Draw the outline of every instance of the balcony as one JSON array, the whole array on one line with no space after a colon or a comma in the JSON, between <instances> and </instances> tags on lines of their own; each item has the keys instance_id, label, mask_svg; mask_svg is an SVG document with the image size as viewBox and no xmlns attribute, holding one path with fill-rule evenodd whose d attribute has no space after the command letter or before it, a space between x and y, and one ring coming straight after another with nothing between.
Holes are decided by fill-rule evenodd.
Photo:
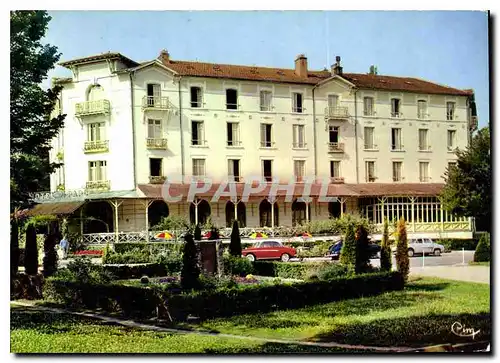
<instances>
[{"instance_id":1,"label":"balcony","mask_svg":"<svg viewBox=\"0 0 500 363\"><path fill-rule=\"evenodd\" d=\"M168 97L152 96L144 96L142 102L142 109L145 110L166 110L170 109L170 105Z\"/></svg>"},{"instance_id":2,"label":"balcony","mask_svg":"<svg viewBox=\"0 0 500 363\"><path fill-rule=\"evenodd\" d=\"M146 138L146 147L149 149L156 149L163 150L167 149L167 139L161 138Z\"/></svg>"},{"instance_id":3,"label":"balcony","mask_svg":"<svg viewBox=\"0 0 500 363\"><path fill-rule=\"evenodd\" d=\"M109 150L109 141L107 140L102 140L98 141L89 141L85 142L84 147L84 153L86 154L95 153L99 153L108 152Z\"/></svg>"},{"instance_id":4,"label":"balcony","mask_svg":"<svg viewBox=\"0 0 500 363\"><path fill-rule=\"evenodd\" d=\"M344 183L345 179L344 177L330 177L330 183L335 184L337 184Z\"/></svg>"},{"instance_id":5,"label":"balcony","mask_svg":"<svg viewBox=\"0 0 500 363\"><path fill-rule=\"evenodd\" d=\"M234 182L239 183L243 182L243 178L241 176L229 175L228 178L228 182Z\"/></svg>"},{"instance_id":6,"label":"balcony","mask_svg":"<svg viewBox=\"0 0 500 363\"><path fill-rule=\"evenodd\" d=\"M333 153L343 153L344 151L344 143L333 142L329 142L328 145L328 152Z\"/></svg>"},{"instance_id":7,"label":"balcony","mask_svg":"<svg viewBox=\"0 0 500 363\"><path fill-rule=\"evenodd\" d=\"M149 183L152 184L162 184L166 181L166 177L164 176L149 176Z\"/></svg>"},{"instance_id":8,"label":"balcony","mask_svg":"<svg viewBox=\"0 0 500 363\"><path fill-rule=\"evenodd\" d=\"M110 104L109 100L103 100L91 101L76 103L75 108L75 116L83 116L103 114L110 114Z\"/></svg>"},{"instance_id":9,"label":"balcony","mask_svg":"<svg viewBox=\"0 0 500 363\"><path fill-rule=\"evenodd\" d=\"M108 191L110 188L110 181L108 180L101 180L99 181L87 181L86 184L86 190L93 191Z\"/></svg>"},{"instance_id":10,"label":"balcony","mask_svg":"<svg viewBox=\"0 0 500 363\"><path fill-rule=\"evenodd\" d=\"M328 107L326 108L325 109L325 118L328 119L335 119L340 120L347 119L349 116L347 107Z\"/></svg>"}]
</instances>

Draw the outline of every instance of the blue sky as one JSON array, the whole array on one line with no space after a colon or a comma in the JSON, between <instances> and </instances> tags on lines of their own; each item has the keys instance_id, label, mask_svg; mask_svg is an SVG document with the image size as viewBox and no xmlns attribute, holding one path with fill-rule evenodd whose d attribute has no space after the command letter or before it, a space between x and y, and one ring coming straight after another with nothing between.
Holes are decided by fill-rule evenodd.
<instances>
[{"instance_id":1,"label":"blue sky","mask_svg":"<svg viewBox=\"0 0 500 363\"><path fill-rule=\"evenodd\" d=\"M46 35L46 41L58 47L63 60L110 51L117 51L137 61L151 60L157 57L162 49L167 49L173 59L204 61L208 62L293 68L296 54L306 53L310 69L320 69L333 63L336 55L341 55L344 72L367 73L371 64L377 65L379 74L417 77L458 88L471 88L475 90L480 126L486 126L489 118L488 21L487 12L452 11L251 11L51 11L52 20ZM63 76L70 73L59 65L49 76Z\"/></svg>"}]
</instances>

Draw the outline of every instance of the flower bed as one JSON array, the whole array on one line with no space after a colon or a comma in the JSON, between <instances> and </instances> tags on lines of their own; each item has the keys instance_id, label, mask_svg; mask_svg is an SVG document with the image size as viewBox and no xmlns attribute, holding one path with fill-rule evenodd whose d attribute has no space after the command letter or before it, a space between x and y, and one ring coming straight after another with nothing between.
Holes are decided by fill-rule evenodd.
<instances>
[{"instance_id":1,"label":"flower bed","mask_svg":"<svg viewBox=\"0 0 500 363\"><path fill-rule=\"evenodd\" d=\"M100 257L103 255L103 251L101 250L81 250L73 253L73 255L82 256L95 256Z\"/></svg>"}]
</instances>

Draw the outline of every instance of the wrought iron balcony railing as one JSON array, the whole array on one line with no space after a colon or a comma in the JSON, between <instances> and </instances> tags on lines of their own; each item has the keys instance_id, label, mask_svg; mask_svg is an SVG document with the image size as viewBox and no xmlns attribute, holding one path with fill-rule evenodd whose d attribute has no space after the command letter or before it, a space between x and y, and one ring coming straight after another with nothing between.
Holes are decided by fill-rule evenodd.
<instances>
[{"instance_id":1,"label":"wrought iron balcony railing","mask_svg":"<svg viewBox=\"0 0 500 363\"><path fill-rule=\"evenodd\" d=\"M107 140L102 140L98 141L89 141L85 142L84 147L84 153L95 153L108 152L109 150L109 141Z\"/></svg>"},{"instance_id":2,"label":"wrought iron balcony railing","mask_svg":"<svg viewBox=\"0 0 500 363\"><path fill-rule=\"evenodd\" d=\"M99 181L87 181L86 184L86 189L89 190L109 190L110 188L110 181L108 180L101 180Z\"/></svg>"},{"instance_id":3,"label":"wrought iron balcony railing","mask_svg":"<svg viewBox=\"0 0 500 363\"><path fill-rule=\"evenodd\" d=\"M110 104L109 100L102 99L104 100L89 101L77 103L75 106L75 116L82 116L100 114L110 114Z\"/></svg>"},{"instance_id":4,"label":"wrought iron balcony railing","mask_svg":"<svg viewBox=\"0 0 500 363\"><path fill-rule=\"evenodd\" d=\"M149 149L167 149L167 139L161 138L147 138L146 141L146 147Z\"/></svg>"},{"instance_id":5,"label":"wrought iron balcony railing","mask_svg":"<svg viewBox=\"0 0 500 363\"><path fill-rule=\"evenodd\" d=\"M333 142L329 142L328 145L328 151L331 152L343 153L344 151L344 143Z\"/></svg>"},{"instance_id":6,"label":"wrought iron balcony railing","mask_svg":"<svg viewBox=\"0 0 500 363\"><path fill-rule=\"evenodd\" d=\"M330 177L330 183L344 183L344 177Z\"/></svg>"},{"instance_id":7,"label":"wrought iron balcony railing","mask_svg":"<svg viewBox=\"0 0 500 363\"><path fill-rule=\"evenodd\" d=\"M325 118L330 119L345 119L349 117L348 111L348 107L329 107L325 108Z\"/></svg>"},{"instance_id":8,"label":"wrought iron balcony railing","mask_svg":"<svg viewBox=\"0 0 500 363\"><path fill-rule=\"evenodd\" d=\"M144 96L142 102L142 108L145 109L149 109L166 110L170 109L170 105L168 97L154 96Z\"/></svg>"},{"instance_id":9,"label":"wrought iron balcony railing","mask_svg":"<svg viewBox=\"0 0 500 363\"><path fill-rule=\"evenodd\" d=\"M165 182L166 181L166 177L164 176L149 176L149 183L152 184L161 184Z\"/></svg>"}]
</instances>

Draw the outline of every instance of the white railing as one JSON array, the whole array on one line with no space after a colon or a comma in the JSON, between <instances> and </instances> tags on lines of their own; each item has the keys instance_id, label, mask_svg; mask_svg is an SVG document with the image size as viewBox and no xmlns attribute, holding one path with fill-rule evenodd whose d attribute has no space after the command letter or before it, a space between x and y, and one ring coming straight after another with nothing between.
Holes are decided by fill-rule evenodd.
<instances>
[{"instance_id":1,"label":"white railing","mask_svg":"<svg viewBox=\"0 0 500 363\"><path fill-rule=\"evenodd\" d=\"M328 118L339 118L343 119L349 117L348 111L348 107L328 107L326 108L325 109L325 117Z\"/></svg>"},{"instance_id":2,"label":"white railing","mask_svg":"<svg viewBox=\"0 0 500 363\"><path fill-rule=\"evenodd\" d=\"M146 145L148 149L166 149L167 147L167 139L161 138L147 138L146 141Z\"/></svg>"},{"instance_id":3,"label":"white railing","mask_svg":"<svg viewBox=\"0 0 500 363\"><path fill-rule=\"evenodd\" d=\"M84 147L84 152L86 153L99 152L105 152L109 151L109 141L107 140L103 140L101 141L89 141L85 142Z\"/></svg>"},{"instance_id":4,"label":"white railing","mask_svg":"<svg viewBox=\"0 0 500 363\"><path fill-rule=\"evenodd\" d=\"M109 100L102 99L104 100L90 101L82 102L75 104L75 115L78 116L88 115L95 114L108 114L110 111L110 104Z\"/></svg>"},{"instance_id":5,"label":"white railing","mask_svg":"<svg viewBox=\"0 0 500 363\"><path fill-rule=\"evenodd\" d=\"M328 145L328 151L331 152L344 152L344 143L333 142L329 142Z\"/></svg>"},{"instance_id":6,"label":"white railing","mask_svg":"<svg viewBox=\"0 0 500 363\"><path fill-rule=\"evenodd\" d=\"M344 177L330 177L330 183L344 183Z\"/></svg>"},{"instance_id":7,"label":"white railing","mask_svg":"<svg viewBox=\"0 0 500 363\"><path fill-rule=\"evenodd\" d=\"M142 108L145 109L160 109L165 110L170 108L169 98L167 97L155 96L144 96L142 102Z\"/></svg>"},{"instance_id":8,"label":"white railing","mask_svg":"<svg viewBox=\"0 0 500 363\"><path fill-rule=\"evenodd\" d=\"M110 181L108 180L101 180L99 181L87 181L86 184L86 189L91 190L109 190L110 188Z\"/></svg>"},{"instance_id":9,"label":"white railing","mask_svg":"<svg viewBox=\"0 0 500 363\"><path fill-rule=\"evenodd\" d=\"M152 184L161 184L165 182L166 181L166 177L164 176L149 176L149 183Z\"/></svg>"}]
</instances>

